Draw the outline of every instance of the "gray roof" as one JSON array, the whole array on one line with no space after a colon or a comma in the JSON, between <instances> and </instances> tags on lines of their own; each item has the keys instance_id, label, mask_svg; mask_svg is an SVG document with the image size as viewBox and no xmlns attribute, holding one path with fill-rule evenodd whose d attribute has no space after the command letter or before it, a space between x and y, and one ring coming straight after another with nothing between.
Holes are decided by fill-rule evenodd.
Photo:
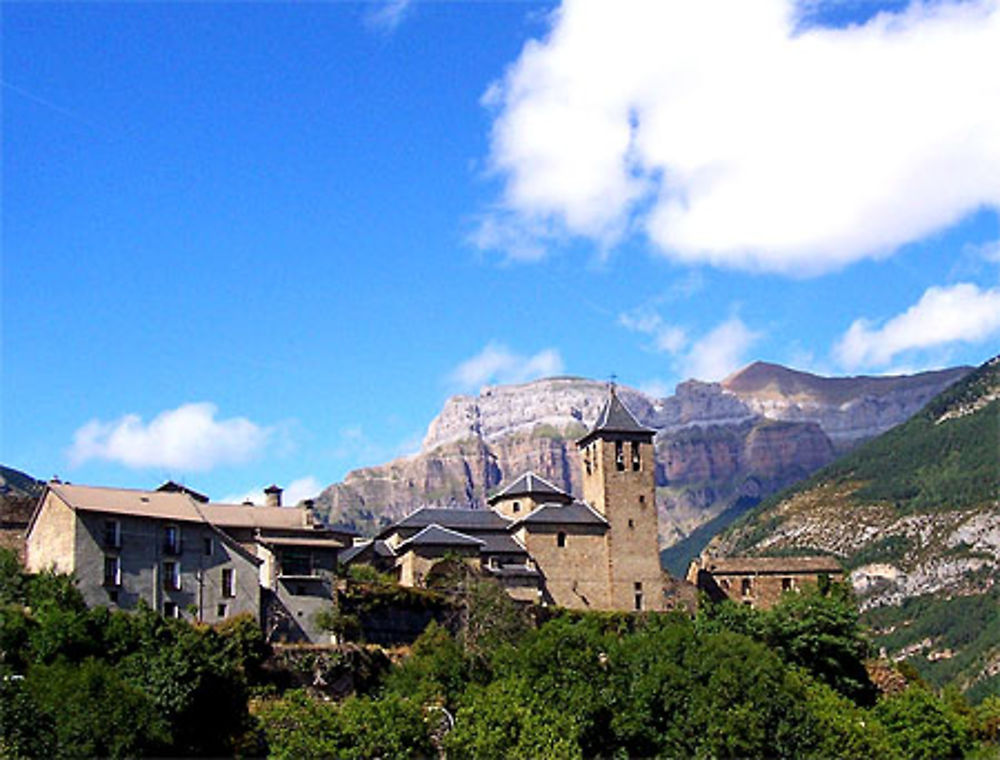
<instances>
[{"instance_id":1,"label":"gray roof","mask_svg":"<svg viewBox=\"0 0 1000 760\"><path fill-rule=\"evenodd\" d=\"M575 501L568 505L548 503L541 506L518 521L516 525L528 524L565 525L595 525L608 526L607 520L584 502Z\"/></svg>"},{"instance_id":2,"label":"gray roof","mask_svg":"<svg viewBox=\"0 0 1000 760\"><path fill-rule=\"evenodd\" d=\"M462 509L421 507L381 532L382 537L389 535L399 529L412 528L423 528L433 524L460 531L506 530L511 522L494 511L486 509Z\"/></svg>"},{"instance_id":3,"label":"gray roof","mask_svg":"<svg viewBox=\"0 0 1000 760\"><path fill-rule=\"evenodd\" d=\"M431 524L409 539L403 542L396 547L397 554L403 553L414 546L441 546L464 547L482 547L485 543L478 539L436 524Z\"/></svg>"},{"instance_id":4,"label":"gray roof","mask_svg":"<svg viewBox=\"0 0 1000 760\"><path fill-rule=\"evenodd\" d=\"M531 471L527 471L489 498L489 503L493 504L500 499L520 495L536 495L546 499L561 501L571 501L572 497L567 493L550 482Z\"/></svg>"},{"instance_id":5,"label":"gray roof","mask_svg":"<svg viewBox=\"0 0 1000 760\"><path fill-rule=\"evenodd\" d=\"M620 399L612 385L608 398L600 412L592 429L582 438L578 441L578 445L583 446L598 434L605 433L650 438L655 434L655 430L642 425Z\"/></svg>"},{"instance_id":6,"label":"gray roof","mask_svg":"<svg viewBox=\"0 0 1000 760\"><path fill-rule=\"evenodd\" d=\"M383 557L393 557L394 553L385 541L379 540L368 540L343 549L338 554L338 562L342 564L349 564L370 549L376 556Z\"/></svg>"},{"instance_id":7,"label":"gray roof","mask_svg":"<svg viewBox=\"0 0 1000 760\"><path fill-rule=\"evenodd\" d=\"M488 572L501 577L539 577L540 573L537 569L528 567L523 565L517 565L513 566L507 565L495 569L491 568L487 568Z\"/></svg>"},{"instance_id":8,"label":"gray roof","mask_svg":"<svg viewBox=\"0 0 1000 760\"><path fill-rule=\"evenodd\" d=\"M484 544L481 551L486 554L512 554L527 555L527 550L510 535L506 532L489 532L478 534L476 537L482 540Z\"/></svg>"}]
</instances>

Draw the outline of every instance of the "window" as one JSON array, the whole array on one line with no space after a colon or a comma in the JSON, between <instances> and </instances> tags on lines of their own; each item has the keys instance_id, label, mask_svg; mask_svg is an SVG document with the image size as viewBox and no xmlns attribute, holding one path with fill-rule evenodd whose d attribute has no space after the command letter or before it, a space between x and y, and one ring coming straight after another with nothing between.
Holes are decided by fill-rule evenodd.
<instances>
[{"instance_id":1,"label":"window","mask_svg":"<svg viewBox=\"0 0 1000 760\"><path fill-rule=\"evenodd\" d=\"M176 555L181 553L181 543L179 529L177 525L169 525L164 527L164 546L163 544L164 553L170 555Z\"/></svg>"},{"instance_id":2,"label":"window","mask_svg":"<svg viewBox=\"0 0 1000 760\"><path fill-rule=\"evenodd\" d=\"M782 592L793 590L793 582L791 578L782 578L781 582Z\"/></svg>"},{"instance_id":3,"label":"window","mask_svg":"<svg viewBox=\"0 0 1000 760\"><path fill-rule=\"evenodd\" d=\"M121 568L120 557L116 556L105 556L104 561L104 586L109 587L117 587L121 585Z\"/></svg>"},{"instance_id":4,"label":"window","mask_svg":"<svg viewBox=\"0 0 1000 760\"><path fill-rule=\"evenodd\" d=\"M584 461L586 473L588 475L592 474L592 469L590 455L590 449L588 448L585 454Z\"/></svg>"},{"instance_id":5,"label":"window","mask_svg":"<svg viewBox=\"0 0 1000 760\"><path fill-rule=\"evenodd\" d=\"M615 462L617 471L625 471L624 452L624 445L622 441L615 441Z\"/></svg>"},{"instance_id":6,"label":"window","mask_svg":"<svg viewBox=\"0 0 1000 760\"><path fill-rule=\"evenodd\" d=\"M741 591L743 596L749 596L752 591L752 580L748 578L741 579Z\"/></svg>"},{"instance_id":7,"label":"window","mask_svg":"<svg viewBox=\"0 0 1000 760\"><path fill-rule=\"evenodd\" d=\"M109 548L120 548L121 544L121 526L119 521L114 519L109 519L104 521L104 545Z\"/></svg>"},{"instance_id":8,"label":"window","mask_svg":"<svg viewBox=\"0 0 1000 760\"><path fill-rule=\"evenodd\" d=\"M642 610L643 606L642 582L634 582L634 607L636 611Z\"/></svg>"},{"instance_id":9,"label":"window","mask_svg":"<svg viewBox=\"0 0 1000 760\"><path fill-rule=\"evenodd\" d=\"M181 571L180 564L172 561L163 562L163 589L176 591L181 589Z\"/></svg>"},{"instance_id":10,"label":"window","mask_svg":"<svg viewBox=\"0 0 1000 760\"><path fill-rule=\"evenodd\" d=\"M219 603L217 606L217 617L221 618L225 618L228 612L228 608L227 604L223 603Z\"/></svg>"},{"instance_id":11,"label":"window","mask_svg":"<svg viewBox=\"0 0 1000 760\"><path fill-rule=\"evenodd\" d=\"M312 558L310 552L301 550L289 549L283 551L280 556L280 574L287 576L312 576Z\"/></svg>"},{"instance_id":12,"label":"window","mask_svg":"<svg viewBox=\"0 0 1000 760\"><path fill-rule=\"evenodd\" d=\"M557 546L561 548L566 546L566 532L557 532Z\"/></svg>"},{"instance_id":13,"label":"window","mask_svg":"<svg viewBox=\"0 0 1000 760\"><path fill-rule=\"evenodd\" d=\"M163 607L163 613L165 617L172 618L180 618L180 613L178 605L174 602L170 601L165 601Z\"/></svg>"},{"instance_id":14,"label":"window","mask_svg":"<svg viewBox=\"0 0 1000 760\"><path fill-rule=\"evenodd\" d=\"M639 471L641 468L640 453L640 446L639 442L634 441L630 443L631 455L631 463L633 471Z\"/></svg>"},{"instance_id":15,"label":"window","mask_svg":"<svg viewBox=\"0 0 1000 760\"><path fill-rule=\"evenodd\" d=\"M630 518L629 520L628 518L628 527L630 528L634 528L634 520Z\"/></svg>"},{"instance_id":16,"label":"window","mask_svg":"<svg viewBox=\"0 0 1000 760\"><path fill-rule=\"evenodd\" d=\"M203 537L203 554L206 556L212 556L213 552L213 542L211 537Z\"/></svg>"},{"instance_id":17,"label":"window","mask_svg":"<svg viewBox=\"0 0 1000 760\"><path fill-rule=\"evenodd\" d=\"M640 506L644 506L645 504L645 495L639 495L638 499Z\"/></svg>"},{"instance_id":18,"label":"window","mask_svg":"<svg viewBox=\"0 0 1000 760\"><path fill-rule=\"evenodd\" d=\"M234 570L230 568L224 568L221 572L222 595L225 597L235 597L235 577Z\"/></svg>"},{"instance_id":19,"label":"window","mask_svg":"<svg viewBox=\"0 0 1000 760\"><path fill-rule=\"evenodd\" d=\"M513 503L512 510L515 514L519 512L521 507L520 502L516 501L514 502Z\"/></svg>"}]
</instances>

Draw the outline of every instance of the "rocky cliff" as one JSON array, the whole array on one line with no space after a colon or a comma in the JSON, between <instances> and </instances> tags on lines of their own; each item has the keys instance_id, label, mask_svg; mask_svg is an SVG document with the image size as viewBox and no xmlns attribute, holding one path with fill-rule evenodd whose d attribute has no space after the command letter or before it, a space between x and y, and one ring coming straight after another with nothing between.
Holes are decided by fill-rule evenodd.
<instances>
[{"instance_id":1,"label":"rocky cliff","mask_svg":"<svg viewBox=\"0 0 1000 760\"><path fill-rule=\"evenodd\" d=\"M902 377L823 378L771 364L755 363L720 383L689 381L679 384L673 397L653 398L631 388L621 388L620 395L643 423L656 429L658 503L662 544L668 547L688 537L700 526L725 514L733 517L747 506L831 462L838 452L911 416L930 398L969 370L962 368ZM329 486L316 500L316 509L329 520L350 522L366 532L386 524L421 505L484 506L486 495L504 480L530 468L576 494L580 492L580 469L574 441L593 423L608 391L605 382L563 376L519 385L484 387L477 396L453 396L430 425L419 454L382 465L353 471L342 482Z\"/></svg>"}]
</instances>

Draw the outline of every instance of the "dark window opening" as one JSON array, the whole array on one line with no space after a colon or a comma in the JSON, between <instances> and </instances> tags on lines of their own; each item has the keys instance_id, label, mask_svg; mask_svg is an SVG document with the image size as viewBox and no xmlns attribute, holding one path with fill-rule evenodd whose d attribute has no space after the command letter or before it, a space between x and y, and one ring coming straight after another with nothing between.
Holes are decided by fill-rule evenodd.
<instances>
[{"instance_id":1,"label":"dark window opening","mask_svg":"<svg viewBox=\"0 0 1000 760\"><path fill-rule=\"evenodd\" d=\"M645 496L643 495L639 495L638 500L640 505L645 505Z\"/></svg>"},{"instance_id":2,"label":"dark window opening","mask_svg":"<svg viewBox=\"0 0 1000 760\"><path fill-rule=\"evenodd\" d=\"M587 475L592 474L592 469L591 460L589 454L589 448L588 452L584 459L585 469Z\"/></svg>"},{"instance_id":3,"label":"dark window opening","mask_svg":"<svg viewBox=\"0 0 1000 760\"><path fill-rule=\"evenodd\" d=\"M165 590L181 590L181 580L180 565L175 562L163 562L163 586Z\"/></svg>"},{"instance_id":4,"label":"dark window opening","mask_svg":"<svg viewBox=\"0 0 1000 760\"><path fill-rule=\"evenodd\" d=\"M219 603L217 606L217 617L222 618L226 617L228 611L227 604L223 603Z\"/></svg>"},{"instance_id":5,"label":"dark window opening","mask_svg":"<svg viewBox=\"0 0 1000 760\"><path fill-rule=\"evenodd\" d=\"M788 591L792 590L793 586L792 579L790 578L782 578L781 585L782 583L782 591Z\"/></svg>"},{"instance_id":6,"label":"dark window opening","mask_svg":"<svg viewBox=\"0 0 1000 760\"><path fill-rule=\"evenodd\" d=\"M641 591L642 589L642 583L640 582L634 582L634 590L637 591Z\"/></svg>"},{"instance_id":7,"label":"dark window opening","mask_svg":"<svg viewBox=\"0 0 1000 760\"><path fill-rule=\"evenodd\" d=\"M170 618L179 618L179 607L175 602L169 601L164 602L163 611L164 616Z\"/></svg>"},{"instance_id":8,"label":"dark window opening","mask_svg":"<svg viewBox=\"0 0 1000 760\"><path fill-rule=\"evenodd\" d=\"M752 580L748 578L744 578L741 582L741 591L743 596L747 596L751 594L752 588Z\"/></svg>"},{"instance_id":9,"label":"dark window opening","mask_svg":"<svg viewBox=\"0 0 1000 760\"><path fill-rule=\"evenodd\" d=\"M634 528L634 520L630 518L628 521L628 527L630 528Z\"/></svg>"},{"instance_id":10,"label":"dark window opening","mask_svg":"<svg viewBox=\"0 0 1000 760\"><path fill-rule=\"evenodd\" d=\"M109 587L118 587L121 583L121 567L120 558L116 556L106 556L104 559L104 586Z\"/></svg>"},{"instance_id":11,"label":"dark window opening","mask_svg":"<svg viewBox=\"0 0 1000 760\"><path fill-rule=\"evenodd\" d=\"M640 591L634 594L634 607L637 612L643 609L643 595Z\"/></svg>"},{"instance_id":12,"label":"dark window opening","mask_svg":"<svg viewBox=\"0 0 1000 760\"><path fill-rule=\"evenodd\" d=\"M121 528L119 520L106 520L104 523L104 545L109 548L120 548L121 544Z\"/></svg>"},{"instance_id":13,"label":"dark window opening","mask_svg":"<svg viewBox=\"0 0 1000 760\"><path fill-rule=\"evenodd\" d=\"M561 548L566 546L566 532L558 532L557 535L557 546Z\"/></svg>"},{"instance_id":14,"label":"dark window opening","mask_svg":"<svg viewBox=\"0 0 1000 760\"><path fill-rule=\"evenodd\" d=\"M615 462L617 471L625 471L624 452L624 445L622 441L615 441Z\"/></svg>"},{"instance_id":15,"label":"dark window opening","mask_svg":"<svg viewBox=\"0 0 1000 760\"><path fill-rule=\"evenodd\" d=\"M631 444L631 463L633 471L639 471L641 467L640 454L640 443L633 441Z\"/></svg>"},{"instance_id":16,"label":"dark window opening","mask_svg":"<svg viewBox=\"0 0 1000 760\"><path fill-rule=\"evenodd\" d=\"M109 601L114 604L117 604L119 599L119 593L117 589L109 590Z\"/></svg>"},{"instance_id":17,"label":"dark window opening","mask_svg":"<svg viewBox=\"0 0 1000 760\"><path fill-rule=\"evenodd\" d=\"M520 507L520 502L514 501L516 502L513 502L512 511L517 514L520 510L521 506Z\"/></svg>"},{"instance_id":18,"label":"dark window opening","mask_svg":"<svg viewBox=\"0 0 1000 760\"><path fill-rule=\"evenodd\" d=\"M171 555L176 555L181 553L181 544L179 528L173 525L169 525L164 528L164 543L163 545L164 553Z\"/></svg>"},{"instance_id":19,"label":"dark window opening","mask_svg":"<svg viewBox=\"0 0 1000 760\"><path fill-rule=\"evenodd\" d=\"M203 537L203 552L205 556L211 556L213 553L213 543L211 537Z\"/></svg>"},{"instance_id":20,"label":"dark window opening","mask_svg":"<svg viewBox=\"0 0 1000 760\"><path fill-rule=\"evenodd\" d=\"M235 597L235 577L234 570L230 568L224 568L221 573L222 591L222 595L225 597Z\"/></svg>"},{"instance_id":21,"label":"dark window opening","mask_svg":"<svg viewBox=\"0 0 1000 760\"><path fill-rule=\"evenodd\" d=\"M311 553L307 551L290 549L282 552L280 558L280 574L290 576L309 576L313 574L312 561Z\"/></svg>"}]
</instances>

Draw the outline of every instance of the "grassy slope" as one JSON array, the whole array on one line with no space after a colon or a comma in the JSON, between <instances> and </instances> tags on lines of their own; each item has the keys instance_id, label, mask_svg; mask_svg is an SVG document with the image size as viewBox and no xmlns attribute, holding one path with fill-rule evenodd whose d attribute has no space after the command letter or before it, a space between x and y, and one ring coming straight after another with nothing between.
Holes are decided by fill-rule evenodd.
<instances>
[{"instance_id":1,"label":"grassy slope","mask_svg":"<svg viewBox=\"0 0 1000 760\"><path fill-rule=\"evenodd\" d=\"M853 504L880 504L899 515L936 513L996 504L1000 521L1000 399L983 402L1000 387L1000 360L993 359L935 398L917 416L844 456L806 480L762 502L729 529L736 551L748 551L782 522L778 507L814 494L842 492L845 508ZM932 595L908 599L901 605L870 610L865 616L875 630L874 643L892 652L930 639L930 646L918 651L909 660L934 685L956 684L977 700L1000 690L1000 651L1000 577L997 583L984 595L946 598ZM908 542L897 535L871 542L844 562L849 569L871 561L893 561L910 550ZM975 412L942 420L944 416L979 404ZM952 650L952 656L934 660L926 655Z\"/></svg>"}]
</instances>

